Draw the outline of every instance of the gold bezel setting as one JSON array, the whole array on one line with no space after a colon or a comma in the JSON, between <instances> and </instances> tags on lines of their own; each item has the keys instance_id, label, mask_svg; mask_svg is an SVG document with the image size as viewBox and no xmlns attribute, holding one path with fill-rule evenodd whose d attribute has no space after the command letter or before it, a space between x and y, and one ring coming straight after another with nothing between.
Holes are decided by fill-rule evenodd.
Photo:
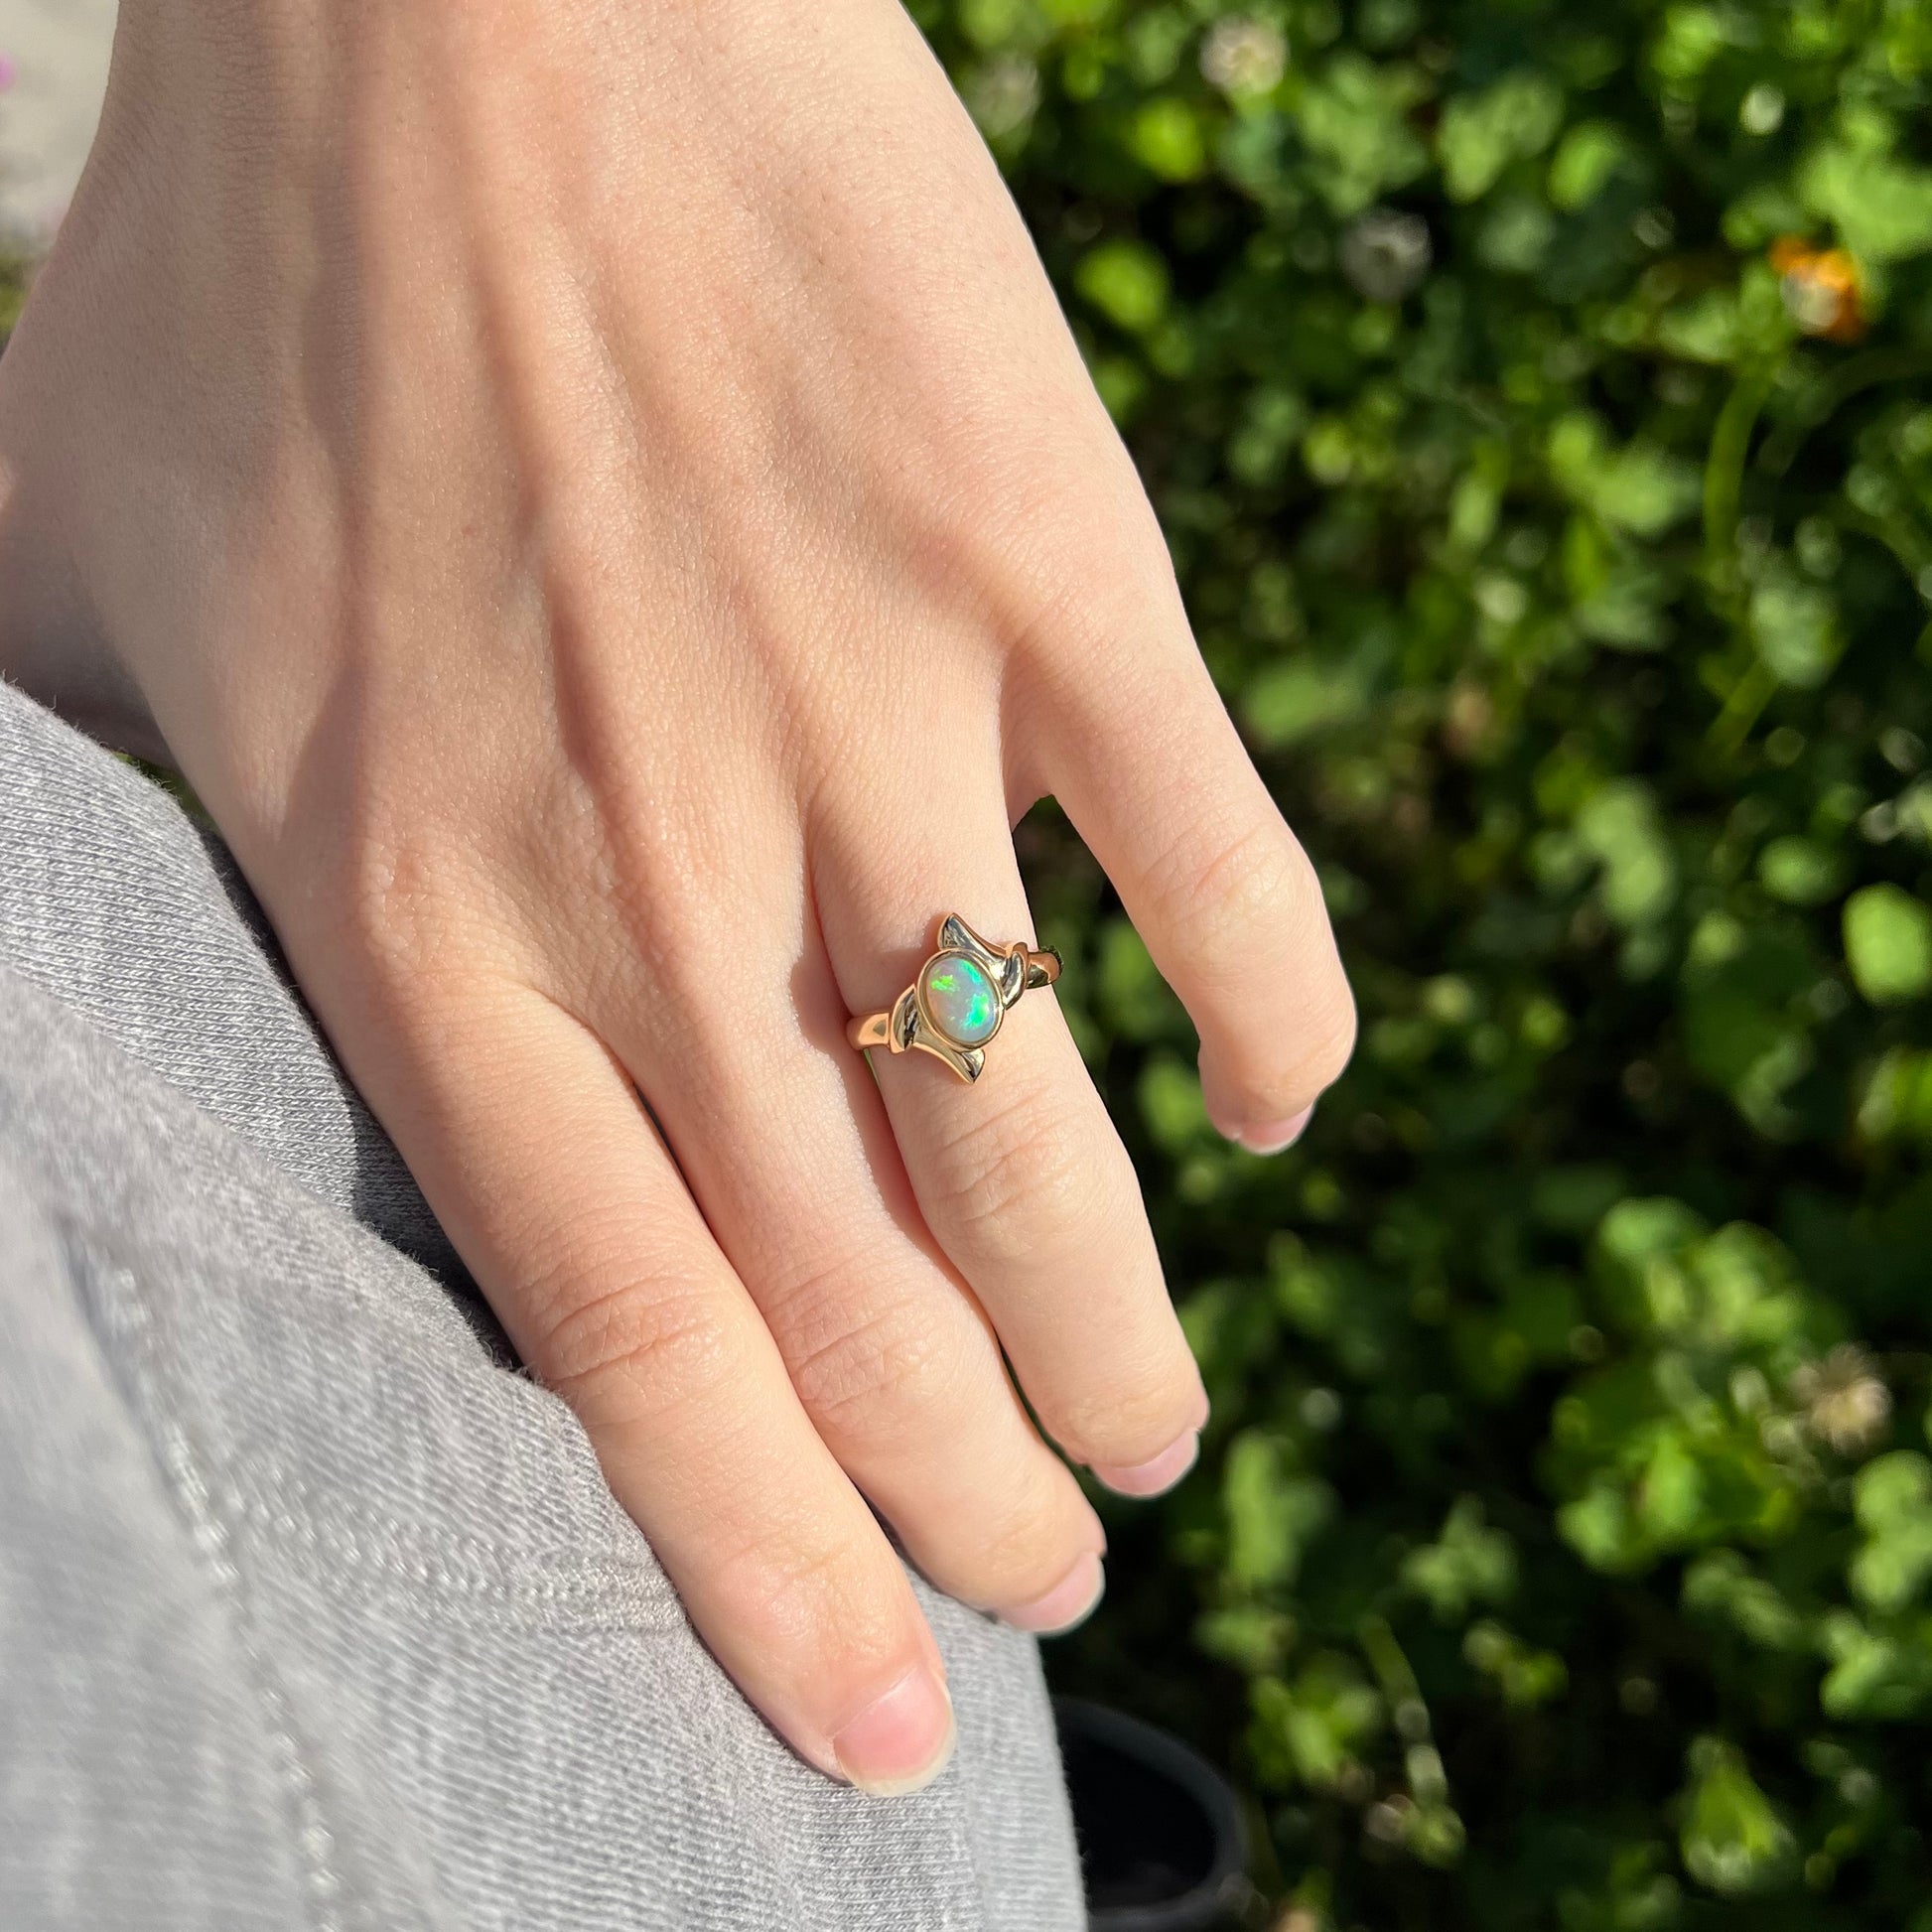
<instances>
[{"instance_id":1,"label":"gold bezel setting","mask_svg":"<svg viewBox=\"0 0 1932 1932\"><path fill-rule=\"evenodd\" d=\"M1050 949L1035 950L1022 941L1000 946L984 940L957 914L946 914L938 923L934 949L890 1010L853 1020L847 1030L851 1042L862 1050L883 1045L896 1054L917 1049L939 1059L964 1081L975 1082L984 1069L986 1047L997 1035L1007 1013L1029 989L1052 985L1061 973L1061 957ZM927 1009L924 990L927 975L942 959L964 957L986 974L998 1002L994 1024L984 1040L965 1046L948 1035Z\"/></svg>"}]
</instances>

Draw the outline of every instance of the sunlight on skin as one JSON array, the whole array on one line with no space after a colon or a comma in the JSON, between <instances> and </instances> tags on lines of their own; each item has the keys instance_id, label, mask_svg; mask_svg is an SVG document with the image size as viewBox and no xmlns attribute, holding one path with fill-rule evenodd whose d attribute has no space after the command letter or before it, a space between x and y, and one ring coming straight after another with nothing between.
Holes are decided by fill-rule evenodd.
<instances>
[{"instance_id":1,"label":"sunlight on skin","mask_svg":"<svg viewBox=\"0 0 1932 1932\"><path fill-rule=\"evenodd\" d=\"M951 1748L943 1667L873 1504L937 1585L1030 1630L1066 1626L1098 1600L1103 1533L1075 1479L1034 1428L1005 1362L1058 1448L1128 1493L1153 1494L1185 1472L1206 1411L1126 1158L1049 993L1013 1007L972 1086L917 1053L868 1068L842 1028L907 986L943 905L1003 942L1033 936L1009 828L1044 792L1067 808L1197 1023L1215 1118L1253 1146L1281 1138L1344 1064L1354 1017L1311 868L1252 768L1193 646L1157 526L988 155L917 35L893 0L731 0L554 9L514 0L328 10L277 0L173 10L129 0L96 156L0 373L0 568L19 589L0 623L0 662L127 742L165 744L234 848L318 1013L533 1370L568 1398L724 1666L806 1760L875 1791L915 1789ZM963 1030L986 1022L966 976L936 993Z\"/></svg>"}]
</instances>

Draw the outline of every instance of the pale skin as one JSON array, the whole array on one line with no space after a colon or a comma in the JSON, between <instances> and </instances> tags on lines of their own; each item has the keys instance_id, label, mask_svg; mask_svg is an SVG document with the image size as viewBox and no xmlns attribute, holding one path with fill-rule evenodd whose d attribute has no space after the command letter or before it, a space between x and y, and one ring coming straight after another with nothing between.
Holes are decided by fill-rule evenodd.
<instances>
[{"instance_id":1,"label":"pale skin","mask_svg":"<svg viewBox=\"0 0 1932 1932\"><path fill-rule=\"evenodd\" d=\"M1349 1055L1354 1014L1311 869L1253 768L1195 651L1159 530L993 164L917 34L893 0L127 0L101 139L0 374L0 667L103 735L176 761L214 817L266 906L305 992L533 1371L570 1402L720 1662L804 1760L876 1792L916 1789L951 1748L943 1666L875 1508L935 1586L1031 1630L1076 1622L1100 1592L1102 1526L1056 1449L1122 1492L1152 1494L1184 1473L1206 1413L1128 1162L1048 990L1021 999L970 1087L925 1054L859 1056L843 1029L907 984L949 908L993 940L1034 939L1010 828L1050 792L1091 846L1199 1030L1205 1097L1221 1131L1260 1151L1291 1140Z\"/></svg>"}]
</instances>

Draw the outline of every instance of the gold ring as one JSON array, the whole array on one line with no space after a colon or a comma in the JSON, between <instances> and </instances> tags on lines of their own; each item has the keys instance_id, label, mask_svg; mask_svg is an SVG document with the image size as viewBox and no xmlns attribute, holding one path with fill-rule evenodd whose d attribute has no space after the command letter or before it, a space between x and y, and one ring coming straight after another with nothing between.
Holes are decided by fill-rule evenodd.
<instances>
[{"instance_id":1,"label":"gold ring","mask_svg":"<svg viewBox=\"0 0 1932 1932\"><path fill-rule=\"evenodd\" d=\"M1060 975L1063 961L1055 950L1033 950L1023 941L997 946L982 939L955 913L939 920L935 950L890 1009L850 1021L847 1032L851 1044L862 1050L883 1046L895 1054L917 1049L943 1060L963 1081L976 1081L984 1068L985 1046L997 1033L1007 1013L1029 989L1052 985Z\"/></svg>"}]
</instances>

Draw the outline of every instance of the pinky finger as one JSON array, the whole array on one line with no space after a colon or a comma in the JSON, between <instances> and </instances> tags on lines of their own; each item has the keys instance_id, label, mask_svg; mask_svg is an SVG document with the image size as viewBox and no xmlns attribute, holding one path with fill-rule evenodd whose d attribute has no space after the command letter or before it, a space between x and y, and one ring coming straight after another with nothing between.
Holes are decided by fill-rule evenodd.
<instances>
[{"instance_id":1,"label":"pinky finger","mask_svg":"<svg viewBox=\"0 0 1932 1932\"><path fill-rule=\"evenodd\" d=\"M1314 869L1258 775L1199 658L1184 636L1140 678L1096 682L1062 697L1040 750L1041 774L1105 869L1157 964L1186 1006L1200 1035L1202 1088L1210 1116L1223 1134L1258 1152L1275 1152L1298 1137L1318 1097L1340 1074L1353 1048L1356 1014Z\"/></svg>"}]
</instances>

